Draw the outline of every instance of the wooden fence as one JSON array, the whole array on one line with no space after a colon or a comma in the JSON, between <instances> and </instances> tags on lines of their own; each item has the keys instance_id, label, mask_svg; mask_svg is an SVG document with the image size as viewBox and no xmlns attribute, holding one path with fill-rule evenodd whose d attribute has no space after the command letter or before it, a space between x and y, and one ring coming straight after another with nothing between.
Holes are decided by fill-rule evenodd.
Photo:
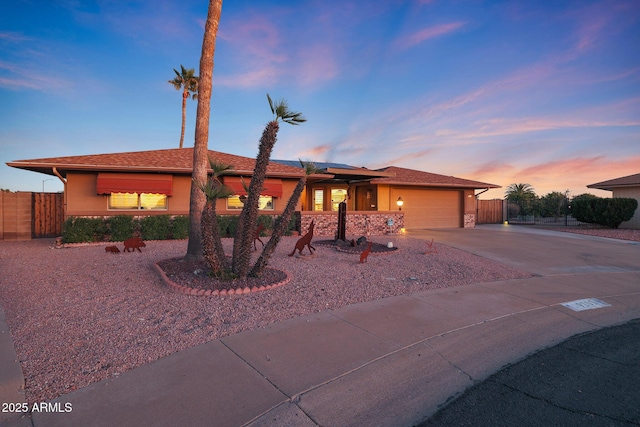
<instances>
[{"instance_id":1,"label":"wooden fence","mask_svg":"<svg viewBox=\"0 0 640 427\"><path fill-rule=\"evenodd\" d=\"M492 200L477 200L477 215L476 224L490 224L501 223L504 221L503 214L503 209L504 201L501 199L494 199Z\"/></svg>"},{"instance_id":2,"label":"wooden fence","mask_svg":"<svg viewBox=\"0 0 640 427\"><path fill-rule=\"evenodd\" d=\"M61 235L62 229L62 225L64 221L64 197L63 193L33 193L32 216L32 235L34 238L45 237L56 237Z\"/></svg>"},{"instance_id":3,"label":"wooden fence","mask_svg":"<svg viewBox=\"0 0 640 427\"><path fill-rule=\"evenodd\" d=\"M0 196L0 240L28 240L32 238L49 237L55 237L61 235L62 227L64 220L64 193L47 193L13 192L1 191Z\"/></svg>"}]
</instances>

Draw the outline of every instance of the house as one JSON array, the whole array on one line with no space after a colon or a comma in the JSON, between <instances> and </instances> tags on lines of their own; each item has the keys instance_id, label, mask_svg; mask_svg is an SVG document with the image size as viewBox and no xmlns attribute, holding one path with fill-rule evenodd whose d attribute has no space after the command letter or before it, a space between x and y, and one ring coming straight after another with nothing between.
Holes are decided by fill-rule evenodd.
<instances>
[{"instance_id":1,"label":"house","mask_svg":"<svg viewBox=\"0 0 640 427\"><path fill-rule=\"evenodd\" d=\"M396 232L403 228L475 227L476 204L475 189L500 188L496 185L392 166L376 170L333 163L316 163L319 172L310 176L297 208L300 213L302 231L313 219L316 224L316 235L333 235L336 229L338 205L344 200L347 204L347 234L356 234ZM193 148L183 148L35 159L7 162L8 166L56 176L64 183L64 216L110 216L120 214L145 215L187 215L189 211ZM297 183L304 173L298 162L273 160L268 165L267 176L260 200L260 213L277 215L282 212ZM218 214L238 214L242 208L242 200L255 165L255 159L209 150L210 159L233 166L231 172L223 177L223 182L234 190L234 196L219 201L216 207Z\"/></svg>"},{"instance_id":2,"label":"house","mask_svg":"<svg viewBox=\"0 0 640 427\"><path fill-rule=\"evenodd\" d=\"M588 185L586 187L597 189L612 191L612 197L617 198L632 198L637 200L640 207L640 173L636 174L597 183ZM623 222L620 226L620 228L625 228L640 229L640 209L637 209L630 221Z\"/></svg>"}]
</instances>

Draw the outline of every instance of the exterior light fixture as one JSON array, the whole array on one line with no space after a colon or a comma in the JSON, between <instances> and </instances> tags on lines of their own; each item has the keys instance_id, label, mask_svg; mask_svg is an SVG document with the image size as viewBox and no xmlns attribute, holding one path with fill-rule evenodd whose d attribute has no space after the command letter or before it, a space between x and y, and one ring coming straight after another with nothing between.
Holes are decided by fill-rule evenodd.
<instances>
[{"instance_id":1,"label":"exterior light fixture","mask_svg":"<svg viewBox=\"0 0 640 427\"><path fill-rule=\"evenodd\" d=\"M404 202L402 198L403 197L398 197L397 201L396 202L398 207L401 212L402 209L402 205L403 207Z\"/></svg>"}]
</instances>

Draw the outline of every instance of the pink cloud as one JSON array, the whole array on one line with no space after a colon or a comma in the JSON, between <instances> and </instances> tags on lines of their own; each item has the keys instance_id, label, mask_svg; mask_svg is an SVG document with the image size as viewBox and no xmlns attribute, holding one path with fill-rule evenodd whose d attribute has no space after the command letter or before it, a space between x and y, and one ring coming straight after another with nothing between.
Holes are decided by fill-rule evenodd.
<instances>
[{"instance_id":1,"label":"pink cloud","mask_svg":"<svg viewBox=\"0 0 640 427\"><path fill-rule=\"evenodd\" d=\"M637 173L640 162L640 154L622 159L612 159L605 156L581 157L572 158L542 163L520 168L511 164L505 164L498 162L489 162L480 166L472 172L473 179L495 183L505 187L512 183L527 183L533 186L540 197L553 191L563 192L568 189L573 196L583 193L596 193L591 189L587 189L587 185L606 180ZM493 197L501 197L494 193ZM607 194L597 194L601 196L607 196Z\"/></svg>"},{"instance_id":2,"label":"pink cloud","mask_svg":"<svg viewBox=\"0 0 640 427\"><path fill-rule=\"evenodd\" d=\"M407 49L431 39L457 31L467 23L464 22L454 22L450 23L447 23L425 28L400 38L396 42L396 46L400 49Z\"/></svg>"}]
</instances>

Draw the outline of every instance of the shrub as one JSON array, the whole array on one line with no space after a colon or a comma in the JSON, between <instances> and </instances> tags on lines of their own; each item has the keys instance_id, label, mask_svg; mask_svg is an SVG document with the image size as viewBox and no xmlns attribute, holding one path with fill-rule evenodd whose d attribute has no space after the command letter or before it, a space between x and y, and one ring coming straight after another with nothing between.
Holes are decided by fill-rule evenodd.
<instances>
[{"instance_id":1,"label":"shrub","mask_svg":"<svg viewBox=\"0 0 640 427\"><path fill-rule=\"evenodd\" d=\"M258 225L262 224L263 225L265 230L263 230L261 234L262 236L266 235L268 230L272 230L273 229L274 219L272 216L268 215L259 215L258 218L258 222L257 220Z\"/></svg>"},{"instance_id":2,"label":"shrub","mask_svg":"<svg viewBox=\"0 0 640 427\"><path fill-rule=\"evenodd\" d=\"M221 237L231 237L235 236L236 231L239 217L236 215L219 215L218 220L219 228Z\"/></svg>"},{"instance_id":3,"label":"shrub","mask_svg":"<svg viewBox=\"0 0 640 427\"><path fill-rule=\"evenodd\" d=\"M110 217L107 222L109 227L110 241L123 241L133 236L136 229L138 225L138 221L135 221L133 217L128 215L115 215L117 216Z\"/></svg>"},{"instance_id":4,"label":"shrub","mask_svg":"<svg viewBox=\"0 0 640 427\"><path fill-rule=\"evenodd\" d=\"M588 194L584 194L575 197L572 201L571 210L574 217L579 221L588 223L597 224L613 228L617 228L623 222L631 219L638 205L637 200L629 198L602 198Z\"/></svg>"},{"instance_id":5,"label":"shrub","mask_svg":"<svg viewBox=\"0 0 640 427\"><path fill-rule=\"evenodd\" d=\"M637 200L630 198L614 198L610 199L603 199L608 201L601 215L601 220L600 224L613 228L618 228L621 223L625 221L629 221L633 216L638 206Z\"/></svg>"},{"instance_id":6,"label":"shrub","mask_svg":"<svg viewBox=\"0 0 640 427\"><path fill-rule=\"evenodd\" d=\"M63 223L62 230L62 235L63 243L77 243L98 241L102 241L107 230L103 218L98 218L70 217Z\"/></svg>"},{"instance_id":7,"label":"shrub","mask_svg":"<svg viewBox=\"0 0 640 427\"><path fill-rule=\"evenodd\" d=\"M175 216L171 222L171 237L174 239L184 239L188 238L189 232L189 217L184 215L179 216Z\"/></svg>"},{"instance_id":8,"label":"shrub","mask_svg":"<svg viewBox=\"0 0 640 427\"><path fill-rule=\"evenodd\" d=\"M141 237L145 240L163 240L171 238L171 220L169 215L154 215L152 216L143 217L140 222Z\"/></svg>"},{"instance_id":9,"label":"shrub","mask_svg":"<svg viewBox=\"0 0 640 427\"><path fill-rule=\"evenodd\" d=\"M565 195L559 192L555 191L547 194L539 199L540 212L540 216L545 217L562 217L565 213L565 202L566 198Z\"/></svg>"}]
</instances>

